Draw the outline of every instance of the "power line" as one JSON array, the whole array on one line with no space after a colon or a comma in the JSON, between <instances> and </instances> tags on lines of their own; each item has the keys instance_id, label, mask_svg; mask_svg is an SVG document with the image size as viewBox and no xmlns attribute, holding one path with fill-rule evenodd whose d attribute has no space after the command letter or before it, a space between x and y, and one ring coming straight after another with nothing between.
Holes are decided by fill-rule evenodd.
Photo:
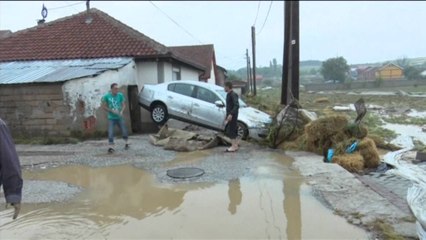
<instances>
[{"instance_id":1,"label":"power line","mask_svg":"<svg viewBox=\"0 0 426 240\"><path fill-rule=\"evenodd\" d=\"M257 11L253 26L257 25L256 24L256 22L257 20L260 7L261 0L260 2L259 0L258 4Z\"/></svg>"},{"instance_id":2,"label":"power line","mask_svg":"<svg viewBox=\"0 0 426 240\"><path fill-rule=\"evenodd\" d=\"M174 20L163 11L151 1L149 1L151 4L161 12L174 23L183 30L190 36L196 40L200 43L203 44L203 42L199 40L199 39L195 37L188 31L180 25Z\"/></svg>"},{"instance_id":3,"label":"power line","mask_svg":"<svg viewBox=\"0 0 426 240\"><path fill-rule=\"evenodd\" d=\"M59 9L73 6L85 3L86 2L77 2L79 3L75 3L59 7L52 8L48 8L49 11Z\"/></svg>"},{"instance_id":4,"label":"power line","mask_svg":"<svg viewBox=\"0 0 426 240\"><path fill-rule=\"evenodd\" d=\"M267 21L270 11L273 1L271 1L269 7L267 14L267 15L263 24L260 31L256 34L259 35L262 31Z\"/></svg>"}]
</instances>

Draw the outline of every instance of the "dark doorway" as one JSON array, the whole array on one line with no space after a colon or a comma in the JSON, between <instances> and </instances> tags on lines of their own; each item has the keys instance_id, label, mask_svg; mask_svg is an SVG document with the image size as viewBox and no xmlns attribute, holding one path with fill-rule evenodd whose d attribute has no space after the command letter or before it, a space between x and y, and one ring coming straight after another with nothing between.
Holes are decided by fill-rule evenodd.
<instances>
[{"instance_id":1,"label":"dark doorway","mask_svg":"<svg viewBox=\"0 0 426 240\"><path fill-rule=\"evenodd\" d=\"M139 93L137 85L129 85L128 88L128 95L129 109L131 121L131 126L133 134L134 133L141 133L142 131L141 111L140 107L138 103L138 93Z\"/></svg>"}]
</instances>

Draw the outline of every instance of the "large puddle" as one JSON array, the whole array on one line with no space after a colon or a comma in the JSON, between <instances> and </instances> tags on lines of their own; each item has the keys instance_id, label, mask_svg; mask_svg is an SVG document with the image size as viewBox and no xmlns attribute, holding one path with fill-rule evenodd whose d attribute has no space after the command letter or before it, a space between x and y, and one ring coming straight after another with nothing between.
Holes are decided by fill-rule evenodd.
<instances>
[{"instance_id":1,"label":"large puddle","mask_svg":"<svg viewBox=\"0 0 426 240\"><path fill-rule=\"evenodd\" d=\"M151 174L143 170L126 165L104 168L92 168L85 166L70 166L24 173L24 179L53 180L64 181L87 189L71 202L46 204L25 204L18 219L14 221L9 220L10 215L0 211L0 239L148 239L362 239L369 238L364 231L350 224L327 209L311 195L310 188L304 184L302 176L288 168L291 160L274 154L269 162L258 166L248 176L226 182L211 184L189 183L159 184Z\"/></svg>"}]
</instances>

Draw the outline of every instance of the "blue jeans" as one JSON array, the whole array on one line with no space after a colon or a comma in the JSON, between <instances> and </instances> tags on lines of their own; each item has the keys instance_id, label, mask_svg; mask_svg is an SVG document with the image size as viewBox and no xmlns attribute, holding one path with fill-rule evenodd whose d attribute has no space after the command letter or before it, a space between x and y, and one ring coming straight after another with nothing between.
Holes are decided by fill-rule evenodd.
<instances>
[{"instance_id":1,"label":"blue jeans","mask_svg":"<svg viewBox=\"0 0 426 240\"><path fill-rule=\"evenodd\" d=\"M121 118L119 119L108 119L108 136L109 144L113 144L114 142L114 125L117 125L120 129L124 140L127 141L128 137L128 135L126 127L123 119Z\"/></svg>"}]
</instances>

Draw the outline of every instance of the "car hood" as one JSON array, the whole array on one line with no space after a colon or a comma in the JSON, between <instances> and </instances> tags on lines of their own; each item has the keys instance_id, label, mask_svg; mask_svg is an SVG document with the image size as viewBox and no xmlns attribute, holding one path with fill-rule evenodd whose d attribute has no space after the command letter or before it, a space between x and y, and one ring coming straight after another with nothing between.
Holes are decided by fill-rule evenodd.
<instances>
[{"instance_id":1,"label":"car hood","mask_svg":"<svg viewBox=\"0 0 426 240\"><path fill-rule=\"evenodd\" d=\"M254 124L257 123L263 123L268 124L272 122L272 117L268 114L257 109L250 107L242 107L244 108L239 108L239 118L241 118ZM252 125L248 123L246 123L249 125Z\"/></svg>"}]
</instances>

